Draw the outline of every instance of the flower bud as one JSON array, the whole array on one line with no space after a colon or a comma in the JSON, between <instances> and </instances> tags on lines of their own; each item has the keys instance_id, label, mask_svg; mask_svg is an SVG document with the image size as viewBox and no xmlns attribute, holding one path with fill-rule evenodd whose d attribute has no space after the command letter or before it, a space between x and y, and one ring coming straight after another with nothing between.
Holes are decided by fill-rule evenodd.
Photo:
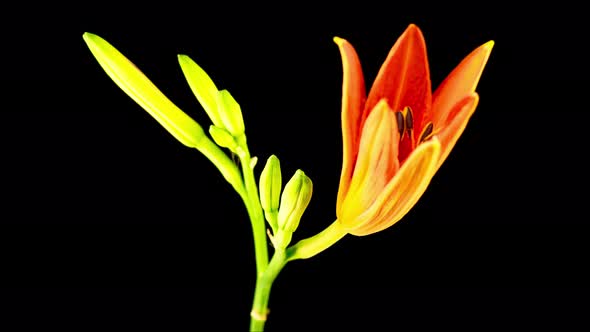
<instances>
[{"instance_id":1,"label":"flower bud","mask_svg":"<svg viewBox=\"0 0 590 332\"><path fill-rule=\"evenodd\" d=\"M198 149L202 148L204 132L200 125L186 114L168 99L135 65L113 46L101 37L90 33L84 33L83 38L92 53L100 65L114 82L128 95L161 124L164 128L184 145Z\"/></svg>"},{"instance_id":2,"label":"flower bud","mask_svg":"<svg viewBox=\"0 0 590 332\"><path fill-rule=\"evenodd\" d=\"M265 213L266 218L274 232L276 231L277 225L277 216L279 207L282 183L282 179L279 159L274 155L270 155L260 176L260 182L259 186L260 190L260 197L261 205Z\"/></svg>"},{"instance_id":3,"label":"flower bud","mask_svg":"<svg viewBox=\"0 0 590 332\"><path fill-rule=\"evenodd\" d=\"M222 122L218 113L217 96L218 90L217 88L207 73L190 58L186 55L179 54L178 59L179 63L192 92L193 92L199 102L215 126L223 127Z\"/></svg>"},{"instance_id":4,"label":"flower bud","mask_svg":"<svg viewBox=\"0 0 590 332\"><path fill-rule=\"evenodd\" d=\"M227 148L234 153L236 150L237 144L233 136L229 132L222 128L218 127L214 125L210 125L209 132L215 143L221 147Z\"/></svg>"},{"instance_id":5,"label":"flower bud","mask_svg":"<svg viewBox=\"0 0 590 332\"><path fill-rule=\"evenodd\" d=\"M294 232L298 226L301 218L311 199L313 186L310 178L306 176L304 172L300 170L297 170L293 177L288 181L282 194L278 216L278 226L280 230L290 233Z\"/></svg>"},{"instance_id":6,"label":"flower bud","mask_svg":"<svg viewBox=\"0 0 590 332\"><path fill-rule=\"evenodd\" d=\"M227 90L222 90L217 93L217 98L218 114L224 127L235 137L238 138L243 135L245 130L243 118L240 106L233 97Z\"/></svg>"}]
</instances>

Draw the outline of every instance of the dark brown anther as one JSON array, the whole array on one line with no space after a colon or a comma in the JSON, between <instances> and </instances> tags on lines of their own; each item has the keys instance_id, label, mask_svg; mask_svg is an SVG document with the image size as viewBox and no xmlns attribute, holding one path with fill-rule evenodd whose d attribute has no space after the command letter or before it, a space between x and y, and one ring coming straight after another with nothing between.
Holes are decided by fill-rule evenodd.
<instances>
[{"instance_id":1,"label":"dark brown anther","mask_svg":"<svg viewBox=\"0 0 590 332\"><path fill-rule=\"evenodd\" d=\"M413 130L413 114L412 110L408 105L406 108L405 106L404 112L405 120L406 130L410 131Z\"/></svg>"},{"instance_id":2,"label":"dark brown anther","mask_svg":"<svg viewBox=\"0 0 590 332\"><path fill-rule=\"evenodd\" d=\"M399 133L400 135L400 141L402 137L405 130L405 126L404 115L401 113L403 112L395 112L396 119Z\"/></svg>"},{"instance_id":3,"label":"dark brown anther","mask_svg":"<svg viewBox=\"0 0 590 332\"><path fill-rule=\"evenodd\" d=\"M432 137L433 131L433 126L432 122L429 122L423 130L421 135L420 136L419 142L421 143L427 140Z\"/></svg>"}]
</instances>

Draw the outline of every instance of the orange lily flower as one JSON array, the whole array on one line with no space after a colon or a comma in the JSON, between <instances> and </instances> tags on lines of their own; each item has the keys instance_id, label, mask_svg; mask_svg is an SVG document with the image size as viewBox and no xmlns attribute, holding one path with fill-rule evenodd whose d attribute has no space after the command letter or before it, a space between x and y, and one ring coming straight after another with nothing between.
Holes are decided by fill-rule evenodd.
<instances>
[{"instance_id":1,"label":"orange lily flower","mask_svg":"<svg viewBox=\"0 0 590 332\"><path fill-rule=\"evenodd\" d=\"M420 197L464 130L477 105L479 97L475 89L493 46L493 41L487 42L473 51L455 68L432 94L428 62L423 35L417 26L410 25L390 50L367 97L360 63L354 48L346 40L336 37L335 41L339 48L343 63L342 131L343 139L343 163L337 201L337 216L340 226L353 235L366 235L380 231L396 223L410 210Z\"/></svg>"}]
</instances>

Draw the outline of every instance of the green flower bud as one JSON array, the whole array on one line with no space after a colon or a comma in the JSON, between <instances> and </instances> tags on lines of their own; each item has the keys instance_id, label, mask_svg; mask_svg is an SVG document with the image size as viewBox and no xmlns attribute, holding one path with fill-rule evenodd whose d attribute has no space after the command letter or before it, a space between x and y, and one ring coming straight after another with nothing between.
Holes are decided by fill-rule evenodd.
<instances>
[{"instance_id":1,"label":"green flower bud","mask_svg":"<svg viewBox=\"0 0 590 332\"><path fill-rule=\"evenodd\" d=\"M243 118L240 106L233 97L227 90L222 90L218 92L217 97L218 114L224 126L234 137L238 138L243 135L245 130Z\"/></svg>"},{"instance_id":2,"label":"green flower bud","mask_svg":"<svg viewBox=\"0 0 590 332\"><path fill-rule=\"evenodd\" d=\"M209 132L216 144L222 147L227 148L234 153L236 150L237 144L233 136L229 132L222 128L218 127L214 125L210 125Z\"/></svg>"},{"instance_id":3,"label":"green flower bud","mask_svg":"<svg viewBox=\"0 0 590 332\"><path fill-rule=\"evenodd\" d=\"M275 155L271 155L268 159L263 170L260 177L260 182L259 186L260 190L260 197L261 205L265 213L266 218L274 232L276 232L277 226L277 216L279 207L282 183L282 179L279 159Z\"/></svg>"},{"instance_id":4,"label":"green flower bud","mask_svg":"<svg viewBox=\"0 0 590 332\"><path fill-rule=\"evenodd\" d=\"M300 170L297 170L293 177L288 181L282 194L278 216L278 225L279 229L288 233L294 232L298 226L301 218L311 199L313 186L310 178L306 176L304 172Z\"/></svg>"},{"instance_id":5,"label":"green flower bud","mask_svg":"<svg viewBox=\"0 0 590 332\"><path fill-rule=\"evenodd\" d=\"M191 59L186 55L178 54L178 60L184 75L192 91L203 108L215 126L223 127L223 125L218 111L217 96L218 90L217 88L207 73Z\"/></svg>"},{"instance_id":6,"label":"green flower bud","mask_svg":"<svg viewBox=\"0 0 590 332\"><path fill-rule=\"evenodd\" d=\"M128 95L161 124L164 128L184 145L198 149L202 149L204 132L200 125L186 114L168 99L137 67L112 45L99 36L89 33L84 33L83 38L92 53L100 65L115 83Z\"/></svg>"}]
</instances>

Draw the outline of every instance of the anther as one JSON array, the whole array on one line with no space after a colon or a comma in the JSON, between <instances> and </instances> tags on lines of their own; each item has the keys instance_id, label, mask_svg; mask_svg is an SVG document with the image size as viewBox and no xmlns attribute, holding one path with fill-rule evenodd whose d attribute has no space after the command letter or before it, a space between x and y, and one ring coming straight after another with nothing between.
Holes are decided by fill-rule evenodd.
<instances>
[{"instance_id":1,"label":"anther","mask_svg":"<svg viewBox=\"0 0 590 332\"><path fill-rule=\"evenodd\" d=\"M405 131L405 124L404 115L401 113L403 112L395 112L396 119L399 133L400 135L400 140L401 140Z\"/></svg>"},{"instance_id":2,"label":"anther","mask_svg":"<svg viewBox=\"0 0 590 332\"><path fill-rule=\"evenodd\" d=\"M421 143L431 138L433 134L433 126L432 122L429 122L423 130L420 136L419 143Z\"/></svg>"},{"instance_id":3,"label":"anther","mask_svg":"<svg viewBox=\"0 0 590 332\"><path fill-rule=\"evenodd\" d=\"M404 108L404 113L406 130L409 132L409 131L413 130L413 114L412 109L408 106Z\"/></svg>"}]
</instances>

